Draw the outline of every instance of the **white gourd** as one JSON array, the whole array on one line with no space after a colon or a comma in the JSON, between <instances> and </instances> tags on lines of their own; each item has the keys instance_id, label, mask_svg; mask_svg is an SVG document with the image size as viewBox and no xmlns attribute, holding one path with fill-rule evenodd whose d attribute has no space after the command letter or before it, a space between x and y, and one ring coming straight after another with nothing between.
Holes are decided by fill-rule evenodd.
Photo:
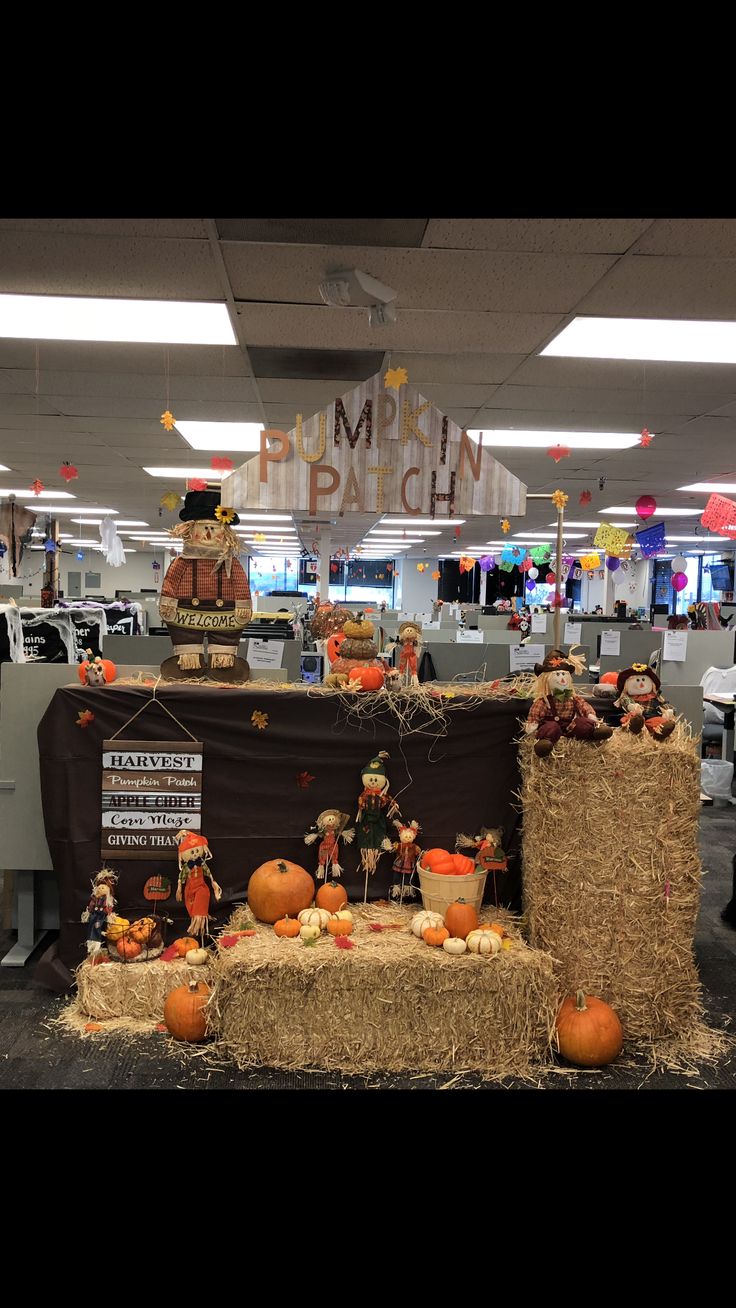
<instances>
[{"instance_id":1,"label":"white gourd","mask_svg":"<svg viewBox=\"0 0 736 1308\"><path fill-rule=\"evenodd\" d=\"M330 916L336 919L344 920L352 922L353 918L352 912L348 910L341 910Z\"/></svg>"},{"instance_id":2,"label":"white gourd","mask_svg":"<svg viewBox=\"0 0 736 1308\"><path fill-rule=\"evenodd\" d=\"M467 948L466 940L459 938L451 937L443 941L443 950L449 954L454 955L460 955L466 952Z\"/></svg>"},{"instance_id":3,"label":"white gourd","mask_svg":"<svg viewBox=\"0 0 736 1308\"><path fill-rule=\"evenodd\" d=\"M320 931L326 927L331 915L327 910L320 908L309 908L301 911L298 916L298 920L301 925L316 925Z\"/></svg>"},{"instance_id":4,"label":"white gourd","mask_svg":"<svg viewBox=\"0 0 736 1308\"><path fill-rule=\"evenodd\" d=\"M301 926L299 935L305 941L316 939L320 936L320 927L315 924L306 924Z\"/></svg>"},{"instance_id":5,"label":"white gourd","mask_svg":"<svg viewBox=\"0 0 736 1308\"><path fill-rule=\"evenodd\" d=\"M467 945L471 952L486 955L492 956L500 952L501 948L501 940L495 931L486 931L476 930L469 933L467 940Z\"/></svg>"},{"instance_id":6,"label":"white gourd","mask_svg":"<svg viewBox=\"0 0 736 1308\"><path fill-rule=\"evenodd\" d=\"M207 951L202 948L188 951L185 956L185 960L189 965L196 966L204 965L207 961L208 957Z\"/></svg>"},{"instance_id":7,"label":"white gourd","mask_svg":"<svg viewBox=\"0 0 736 1308\"><path fill-rule=\"evenodd\" d=\"M424 930L430 927L442 927L444 924L444 920L441 914L432 911L424 910L414 915L411 924L411 929L414 935L418 938L422 938Z\"/></svg>"}]
</instances>

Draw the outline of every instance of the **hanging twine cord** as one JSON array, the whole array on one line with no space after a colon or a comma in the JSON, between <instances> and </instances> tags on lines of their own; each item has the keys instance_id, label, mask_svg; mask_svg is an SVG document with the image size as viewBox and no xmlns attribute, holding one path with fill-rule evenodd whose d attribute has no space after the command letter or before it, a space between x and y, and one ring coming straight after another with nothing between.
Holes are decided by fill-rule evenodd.
<instances>
[{"instance_id":1,"label":"hanging twine cord","mask_svg":"<svg viewBox=\"0 0 736 1308\"><path fill-rule=\"evenodd\" d=\"M136 720L139 716L154 704L158 705L194 743L199 743L196 738L168 708L162 700L156 698L156 692L162 679L159 675L152 689L151 696L109 739L114 740Z\"/></svg>"}]
</instances>

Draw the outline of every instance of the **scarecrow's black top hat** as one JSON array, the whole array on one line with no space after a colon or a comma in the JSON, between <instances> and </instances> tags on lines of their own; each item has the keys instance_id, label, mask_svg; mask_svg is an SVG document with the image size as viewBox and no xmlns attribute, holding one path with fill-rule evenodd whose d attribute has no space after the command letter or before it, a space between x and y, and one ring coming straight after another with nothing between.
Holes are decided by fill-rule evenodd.
<instances>
[{"instance_id":1,"label":"scarecrow's black top hat","mask_svg":"<svg viewBox=\"0 0 736 1308\"><path fill-rule=\"evenodd\" d=\"M221 494L219 490L205 490L203 491L190 491L186 493L184 507L180 510L179 517L183 522L192 521L227 521L228 525L233 526L240 523L239 516L230 509L222 509L222 516L218 516L216 510L221 507ZM234 515L231 517L224 518L225 513Z\"/></svg>"}]
</instances>

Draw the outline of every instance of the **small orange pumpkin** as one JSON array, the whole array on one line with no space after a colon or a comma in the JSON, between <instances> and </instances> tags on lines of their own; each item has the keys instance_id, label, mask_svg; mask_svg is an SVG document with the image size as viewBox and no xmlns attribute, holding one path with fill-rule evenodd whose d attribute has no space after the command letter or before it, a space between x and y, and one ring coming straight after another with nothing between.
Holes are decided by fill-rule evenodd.
<instances>
[{"instance_id":1,"label":"small orange pumpkin","mask_svg":"<svg viewBox=\"0 0 736 1308\"><path fill-rule=\"evenodd\" d=\"M489 929L493 931L501 937L502 939L507 938L508 934L504 927L498 923L491 923Z\"/></svg>"},{"instance_id":2,"label":"small orange pumpkin","mask_svg":"<svg viewBox=\"0 0 736 1308\"><path fill-rule=\"evenodd\" d=\"M383 671L379 667L373 666L359 666L351 669L349 673L349 686L359 685L363 690L374 691L379 690L383 686L385 678Z\"/></svg>"},{"instance_id":3,"label":"small orange pumpkin","mask_svg":"<svg viewBox=\"0 0 736 1308\"><path fill-rule=\"evenodd\" d=\"M444 915L445 925L449 931L451 936L465 940L468 934L478 926L478 917L475 908L461 897L449 906Z\"/></svg>"},{"instance_id":4,"label":"small orange pumpkin","mask_svg":"<svg viewBox=\"0 0 736 1308\"><path fill-rule=\"evenodd\" d=\"M315 901L317 907L322 908L331 913L336 913L348 903L348 897L344 887L334 880L321 886L317 893Z\"/></svg>"},{"instance_id":5,"label":"small orange pumpkin","mask_svg":"<svg viewBox=\"0 0 736 1308\"><path fill-rule=\"evenodd\" d=\"M442 947L444 941L450 937L450 933L446 927L434 928L429 927L425 930L422 937L426 944L435 947Z\"/></svg>"},{"instance_id":6,"label":"small orange pumpkin","mask_svg":"<svg viewBox=\"0 0 736 1308\"><path fill-rule=\"evenodd\" d=\"M200 943L192 937L182 937L175 941L174 944L179 957L185 957L187 952L200 948Z\"/></svg>"},{"instance_id":7,"label":"small orange pumpkin","mask_svg":"<svg viewBox=\"0 0 736 1308\"><path fill-rule=\"evenodd\" d=\"M464 875L473 874L476 870L475 864L473 859L467 856L457 853L452 856L453 865L453 869L456 875Z\"/></svg>"},{"instance_id":8,"label":"small orange pumpkin","mask_svg":"<svg viewBox=\"0 0 736 1308\"><path fill-rule=\"evenodd\" d=\"M276 921L274 928L275 934L280 937L293 938L299 935L300 925L297 919L293 919L288 916Z\"/></svg>"},{"instance_id":9,"label":"small orange pumpkin","mask_svg":"<svg viewBox=\"0 0 736 1308\"><path fill-rule=\"evenodd\" d=\"M424 852L421 862L423 868L437 875L455 875L454 856L448 851L437 847Z\"/></svg>"},{"instance_id":10,"label":"small orange pumpkin","mask_svg":"<svg viewBox=\"0 0 736 1308\"><path fill-rule=\"evenodd\" d=\"M339 631L330 636L327 642L327 654L330 665L339 657L339 653L340 647L346 638L344 631Z\"/></svg>"},{"instance_id":11,"label":"small orange pumpkin","mask_svg":"<svg viewBox=\"0 0 736 1308\"><path fill-rule=\"evenodd\" d=\"M168 1030L175 1038L190 1042L201 1042L206 1036L206 1020L204 1009L210 994L210 988L203 982L192 981L186 986L178 987L170 992L166 999L164 1007L164 1021Z\"/></svg>"},{"instance_id":12,"label":"small orange pumpkin","mask_svg":"<svg viewBox=\"0 0 736 1308\"><path fill-rule=\"evenodd\" d=\"M327 924L328 933L333 936L346 936L352 934L354 929L353 922L348 919L331 918Z\"/></svg>"},{"instance_id":13,"label":"small orange pumpkin","mask_svg":"<svg viewBox=\"0 0 736 1308\"><path fill-rule=\"evenodd\" d=\"M121 958L125 960L133 959L142 953L142 948L140 944L125 935L117 942L117 951Z\"/></svg>"},{"instance_id":14,"label":"small orange pumpkin","mask_svg":"<svg viewBox=\"0 0 736 1308\"><path fill-rule=\"evenodd\" d=\"M557 1017L557 1029L559 1049L565 1058L578 1065L586 1067L599 1067L611 1063L620 1053L623 1047L623 1029L618 1016L610 1006L596 997L586 996L582 990L578 990L575 997L569 996L563 1001Z\"/></svg>"}]
</instances>

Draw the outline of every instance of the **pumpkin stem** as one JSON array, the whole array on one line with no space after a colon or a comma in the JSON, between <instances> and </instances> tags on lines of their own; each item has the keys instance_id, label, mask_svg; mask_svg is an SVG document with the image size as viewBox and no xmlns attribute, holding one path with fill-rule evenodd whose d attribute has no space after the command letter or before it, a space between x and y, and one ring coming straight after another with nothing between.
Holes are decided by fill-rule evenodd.
<instances>
[{"instance_id":1,"label":"pumpkin stem","mask_svg":"<svg viewBox=\"0 0 736 1308\"><path fill-rule=\"evenodd\" d=\"M576 1012L583 1012L588 1010L585 1002L585 995L583 990L578 990L576 993Z\"/></svg>"},{"instance_id":2,"label":"pumpkin stem","mask_svg":"<svg viewBox=\"0 0 736 1308\"><path fill-rule=\"evenodd\" d=\"M281 861L277 861L277 868L281 874L286 873L288 869L285 862Z\"/></svg>"},{"instance_id":3,"label":"pumpkin stem","mask_svg":"<svg viewBox=\"0 0 736 1308\"><path fill-rule=\"evenodd\" d=\"M189 991L192 993L196 993L198 984L198 982L194 980L190 980L188 984Z\"/></svg>"}]
</instances>

